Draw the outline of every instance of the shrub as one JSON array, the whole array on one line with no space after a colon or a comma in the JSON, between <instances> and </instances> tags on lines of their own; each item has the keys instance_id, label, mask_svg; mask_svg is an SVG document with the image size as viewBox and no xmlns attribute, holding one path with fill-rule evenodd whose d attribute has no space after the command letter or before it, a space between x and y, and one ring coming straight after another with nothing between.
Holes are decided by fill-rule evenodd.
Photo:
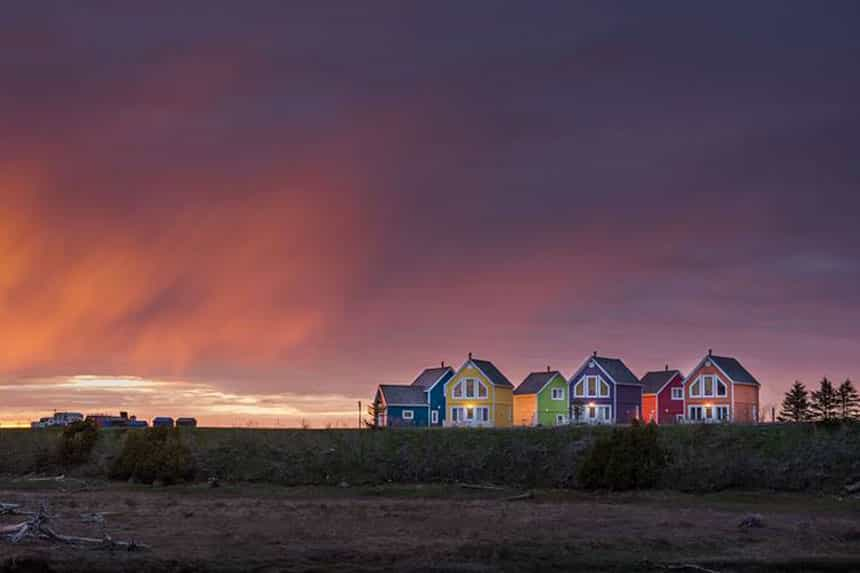
<instances>
[{"instance_id":1,"label":"shrub","mask_svg":"<svg viewBox=\"0 0 860 573\"><path fill-rule=\"evenodd\" d=\"M189 448L183 444L178 430L167 428L150 428L143 431L128 431L123 449L112 465L110 475L112 479L132 479L148 484L161 480L165 485L193 479L195 471L194 462Z\"/></svg>"},{"instance_id":2,"label":"shrub","mask_svg":"<svg viewBox=\"0 0 860 573\"><path fill-rule=\"evenodd\" d=\"M61 434L56 453L57 462L64 466L81 464L87 462L98 439L98 429L93 422L77 421L64 428Z\"/></svg>"},{"instance_id":3,"label":"shrub","mask_svg":"<svg viewBox=\"0 0 860 573\"><path fill-rule=\"evenodd\" d=\"M600 437L587 452L578 470L577 475L580 485L588 489L623 490L649 488L656 484L662 469L666 464L666 455L658 442L657 429L655 424L645 425L635 422L629 427L614 428L611 433Z\"/></svg>"}]
</instances>

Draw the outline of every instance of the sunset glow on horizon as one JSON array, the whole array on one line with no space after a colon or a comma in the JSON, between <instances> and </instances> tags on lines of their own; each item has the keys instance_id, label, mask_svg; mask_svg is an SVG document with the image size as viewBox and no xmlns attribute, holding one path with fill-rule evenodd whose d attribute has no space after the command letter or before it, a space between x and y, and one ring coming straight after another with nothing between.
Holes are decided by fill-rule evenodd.
<instances>
[{"instance_id":1,"label":"sunset glow on horizon","mask_svg":"<svg viewBox=\"0 0 860 573\"><path fill-rule=\"evenodd\" d=\"M386 10L344 3L335 17L323 6L262 3L244 7L218 2L197 6L105 6L91 12L72 5L11 7L0 28L0 427L21 425L57 410L197 417L203 426L357 426L358 401L370 402L377 384L408 384L427 366L462 364L469 352L492 361L515 383L550 364L568 376L595 350L620 358L638 375L668 365L687 373L710 348L738 358L762 383L762 411L776 405L793 381L860 379L857 327L860 322L860 160L860 80L852 73L860 45L849 19L801 6L773 27L771 11L759 6L640 6L588 8L565 3L494 5L492 17L474 5L402 5Z\"/></svg>"}]
</instances>

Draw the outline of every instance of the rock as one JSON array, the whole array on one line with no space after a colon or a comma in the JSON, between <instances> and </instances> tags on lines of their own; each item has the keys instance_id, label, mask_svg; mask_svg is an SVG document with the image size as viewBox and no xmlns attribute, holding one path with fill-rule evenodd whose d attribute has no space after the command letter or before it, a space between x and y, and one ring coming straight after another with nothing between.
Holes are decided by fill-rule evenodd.
<instances>
[{"instance_id":1,"label":"rock","mask_svg":"<svg viewBox=\"0 0 860 573\"><path fill-rule=\"evenodd\" d=\"M761 514L748 514L739 522L738 527L741 528L759 528L764 527L764 523L763 518Z\"/></svg>"},{"instance_id":2,"label":"rock","mask_svg":"<svg viewBox=\"0 0 860 573\"><path fill-rule=\"evenodd\" d=\"M220 487L220 483L216 477L210 477L208 480L208 486L211 488L216 488Z\"/></svg>"},{"instance_id":3,"label":"rock","mask_svg":"<svg viewBox=\"0 0 860 573\"><path fill-rule=\"evenodd\" d=\"M856 493L860 493L860 481L856 481L845 485L844 490L846 494L851 495Z\"/></svg>"},{"instance_id":4,"label":"rock","mask_svg":"<svg viewBox=\"0 0 860 573\"><path fill-rule=\"evenodd\" d=\"M350 486L350 484L349 483L345 481L341 481L338 485L338 487L343 488L349 488Z\"/></svg>"}]
</instances>

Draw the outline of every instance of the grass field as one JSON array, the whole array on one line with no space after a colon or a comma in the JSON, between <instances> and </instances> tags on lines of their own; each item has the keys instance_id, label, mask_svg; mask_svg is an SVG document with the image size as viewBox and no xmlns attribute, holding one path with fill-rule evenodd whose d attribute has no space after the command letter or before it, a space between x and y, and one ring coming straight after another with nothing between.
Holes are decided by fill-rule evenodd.
<instances>
[{"instance_id":1,"label":"grass field","mask_svg":"<svg viewBox=\"0 0 860 573\"><path fill-rule=\"evenodd\" d=\"M183 431L183 441L191 450L200 480L214 475L223 480L291 485L309 485L476 482L535 488L576 488L576 468L597 436L613 431L609 428L573 427L565 428L494 430L453 429L392 431L203 429ZM810 425L702 425L659 428L658 439L667 456L656 487L687 492L707 492L734 489L764 489L776 491L840 491L847 481L860 479L860 424L829 427ZM102 478L122 448L126 430L102 430L89 462L75 467L59 467L52 453L60 436L56 431L0 430L0 475L61 472L82 477Z\"/></svg>"},{"instance_id":2,"label":"grass field","mask_svg":"<svg viewBox=\"0 0 860 573\"><path fill-rule=\"evenodd\" d=\"M674 492L588 493L570 490L534 490L532 498L511 500L520 489L478 490L443 484L337 487L236 484L213 489L200 485L155 488L90 480L34 483L19 479L0 481L0 500L35 507L47 501L57 530L98 537L103 533L96 525L82 523L81 513L105 512L106 530L116 539L133 539L151 548L135 553L74 548L29 541L17 546L0 543L0 571L52 571L59 573L83 571L366 571L696 571L691 565L722 573L770 571L856 571L860 566L860 501L808 494L740 492L695 495ZM761 526L750 528L738 526L751 511L761 516ZM21 518L0 517L0 527Z\"/></svg>"}]
</instances>

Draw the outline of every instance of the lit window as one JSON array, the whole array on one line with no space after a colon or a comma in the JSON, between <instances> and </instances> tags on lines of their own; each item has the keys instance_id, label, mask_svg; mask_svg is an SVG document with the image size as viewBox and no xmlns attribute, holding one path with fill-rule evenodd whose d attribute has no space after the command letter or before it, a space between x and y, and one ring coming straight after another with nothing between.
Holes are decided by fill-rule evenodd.
<instances>
[{"instance_id":1,"label":"lit window","mask_svg":"<svg viewBox=\"0 0 860 573\"><path fill-rule=\"evenodd\" d=\"M462 383L463 382L458 382L454 387L453 392L453 396L456 398L461 398L463 394Z\"/></svg>"},{"instance_id":2,"label":"lit window","mask_svg":"<svg viewBox=\"0 0 860 573\"><path fill-rule=\"evenodd\" d=\"M704 392L704 396L714 396L714 381L712 376L706 376L703 378Z\"/></svg>"},{"instance_id":3,"label":"lit window","mask_svg":"<svg viewBox=\"0 0 860 573\"><path fill-rule=\"evenodd\" d=\"M483 383L479 382L478 383L478 397L481 398L486 398L488 393L487 388Z\"/></svg>"},{"instance_id":4,"label":"lit window","mask_svg":"<svg viewBox=\"0 0 860 573\"><path fill-rule=\"evenodd\" d=\"M600 382L600 397L608 397L609 395L609 386L606 382L601 379Z\"/></svg>"},{"instance_id":5,"label":"lit window","mask_svg":"<svg viewBox=\"0 0 860 573\"><path fill-rule=\"evenodd\" d=\"M597 392L596 388L597 384L597 377L587 377L587 395L592 397L597 396Z\"/></svg>"},{"instance_id":6,"label":"lit window","mask_svg":"<svg viewBox=\"0 0 860 573\"><path fill-rule=\"evenodd\" d=\"M581 397L584 396L584 383L585 382L581 381L579 383L575 385L574 392L575 396Z\"/></svg>"},{"instance_id":7,"label":"lit window","mask_svg":"<svg viewBox=\"0 0 860 573\"><path fill-rule=\"evenodd\" d=\"M474 408L466 408L466 419L469 420L474 420L474 416L475 412L474 413Z\"/></svg>"}]
</instances>

